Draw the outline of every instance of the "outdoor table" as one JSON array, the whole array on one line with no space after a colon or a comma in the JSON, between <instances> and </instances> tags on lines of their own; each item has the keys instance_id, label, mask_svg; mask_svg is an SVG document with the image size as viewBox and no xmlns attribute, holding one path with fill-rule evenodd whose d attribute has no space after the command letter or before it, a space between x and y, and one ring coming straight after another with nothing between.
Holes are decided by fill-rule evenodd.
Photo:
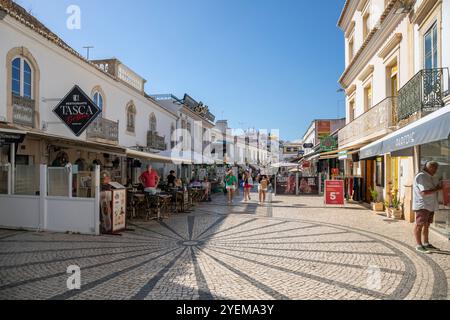
<instances>
[{"instance_id":1,"label":"outdoor table","mask_svg":"<svg viewBox=\"0 0 450 320\"><path fill-rule=\"evenodd\" d=\"M128 194L131 201L129 204L131 208L131 212L132 212L131 218L135 218L139 215L137 213L136 215L136 210L139 214L139 209L141 209L145 204L145 194L139 191L131 190L127 190L127 194Z\"/></svg>"},{"instance_id":2,"label":"outdoor table","mask_svg":"<svg viewBox=\"0 0 450 320\"><path fill-rule=\"evenodd\" d=\"M164 213L169 213L169 208L172 202L172 196L167 194L161 194L157 196L159 197L158 205L159 207L158 210L159 218L161 218L161 212ZM170 216L163 216L163 218L167 218Z\"/></svg>"}]
</instances>

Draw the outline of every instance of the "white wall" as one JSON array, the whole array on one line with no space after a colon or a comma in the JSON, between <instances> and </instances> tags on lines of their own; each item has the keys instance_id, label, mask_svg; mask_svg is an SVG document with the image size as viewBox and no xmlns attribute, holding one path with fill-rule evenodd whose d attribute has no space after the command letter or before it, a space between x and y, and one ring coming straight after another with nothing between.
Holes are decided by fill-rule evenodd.
<instances>
[{"instance_id":1,"label":"white wall","mask_svg":"<svg viewBox=\"0 0 450 320\"><path fill-rule=\"evenodd\" d=\"M166 143L170 145L170 124L175 122L176 116L166 111L137 92L116 81L94 67L87 64L40 36L30 29L8 16L0 24L0 74L6 75L6 53L14 47L25 47L29 50L36 60L40 70L40 98L55 99L63 98L76 83L90 96L95 86L100 86L105 94L104 118L120 122L119 144L126 147L138 145L147 145L147 132L149 128L150 113L154 112L157 119L157 127L159 135L166 136ZM47 132L77 139L60 120L56 116L52 111L58 102L46 102L38 101L41 121L56 122L60 124L50 124ZM133 99L137 110L136 119L136 135L129 135L125 133L127 124L126 111L126 105ZM0 116L6 116L6 103L5 92L6 88L5 77L1 76L0 81ZM85 140L85 133L78 139Z\"/></svg>"}]
</instances>

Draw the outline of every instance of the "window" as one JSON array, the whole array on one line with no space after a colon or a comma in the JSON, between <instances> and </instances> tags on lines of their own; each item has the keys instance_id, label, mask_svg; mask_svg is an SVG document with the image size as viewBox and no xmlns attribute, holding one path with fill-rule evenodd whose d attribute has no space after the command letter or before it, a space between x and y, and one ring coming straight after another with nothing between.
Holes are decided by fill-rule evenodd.
<instances>
[{"instance_id":1,"label":"window","mask_svg":"<svg viewBox=\"0 0 450 320\"><path fill-rule=\"evenodd\" d=\"M371 31L371 17L369 12L367 12L363 17L363 39L365 40Z\"/></svg>"},{"instance_id":2,"label":"window","mask_svg":"<svg viewBox=\"0 0 450 320\"><path fill-rule=\"evenodd\" d=\"M384 187L384 158L380 157L379 156L376 160L376 186L380 187Z\"/></svg>"},{"instance_id":3,"label":"window","mask_svg":"<svg viewBox=\"0 0 450 320\"><path fill-rule=\"evenodd\" d=\"M95 92L93 96L93 101L102 112L103 110L103 97L100 92ZM100 114L99 117L102 117L102 114Z\"/></svg>"},{"instance_id":4,"label":"window","mask_svg":"<svg viewBox=\"0 0 450 320\"><path fill-rule=\"evenodd\" d=\"M175 135L175 126L172 122L170 131L171 133L171 148L173 149L175 147L175 143L176 139L174 135Z\"/></svg>"},{"instance_id":5,"label":"window","mask_svg":"<svg viewBox=\"0 0 450 320\"><path fill-rule=\"evenodd\" d=\"M353 99L351 102L350 100L349 107L349 122L352 122L355 118L355 103Z\"/></svg>"},{"instance_id":6,"label":"window","mask_svg":"<svg viewBox=\"0 0 450 320\"><path fill-rule=\"evenodd\" d=\"M438 68L438 41L437 24L434 24L430 29L424 36L424 69L431 69Z\"/></svg>"},{"instance_id":7,"label":"window","mask_svg":"<svg viewBox=\"0 0 450 320\"><path fill-rule=\"evenodd\" d=\"M150 116L150 125L149 123L150 130L151 132L156 133L157 131L157 122L156 117L154 113L153 112Z\"/></svg>"},{"instance_id":8,"label":"window","mask_svg":"<svg viewBox=\"0 0 450 320\"><path fill-rule=\"evenodd\" d=\"M29 64L24 58L18 57L13 60L11 66L12 64L12 91L13 95L20 96L25 98L32 99L32 72L31 68Z\"/></svg>"},{"instance_id":9,"label":"window","mask_svg":"<svg viewBox=\"0 0 450 320\"><path fill-rule=\"evenodd\" d=\"M373 104L372 97L372 86L371 84L366 87L365 87L364 91L365 103L365 111L368 111L371 107L372 109L372 102Z\"/></svg>"},{"instance_id":10,"label":"window","mask_svg":"<svg viewBox=\"0 0 450 320\"><path fill-rule=\"evenodd\" d=\"M353 60L354 56L354 38L352 37L349 42L349 63Z\"/></svg>"},{"instance_id":11,"label":"window","mask_svg":"<svg viewBox=\"0 0 450 320\"><path fill-rule=\"evenodd\" d=\"M127 131L130 132L134 133L135 131L135 125L136 109L133 103L129 103L129 104L127 107Z\"/></svg>"}]
</instances>

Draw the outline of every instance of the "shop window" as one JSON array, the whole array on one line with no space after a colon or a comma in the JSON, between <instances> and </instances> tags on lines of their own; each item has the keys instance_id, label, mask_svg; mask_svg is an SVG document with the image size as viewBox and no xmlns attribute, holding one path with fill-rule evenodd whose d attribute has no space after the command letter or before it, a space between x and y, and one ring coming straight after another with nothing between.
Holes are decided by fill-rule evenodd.
<instances>
[{"instance_id":1,"label":"shop window","mask_svg":"<svg viewBox=\"0 0 450 320\"><path fill-rule=\"evenodd\" d=\"M376 177L376 186L380 187L384 187L384 160L382 157L378 157L376 160L376 173L375 171Z\"/></svg>"},{"instance_id":2,"label":"shop window","mask_svg":"<svg viewBox=\"0 0 450 320\"><path fill-rule=\"evenodd\" d=\"M24 58L18 57L13 60L11 65L12 67L12 91L13 95L14 95L30 99L32 99L32 70L29 64Z\"/></svg>"}]
</instances>

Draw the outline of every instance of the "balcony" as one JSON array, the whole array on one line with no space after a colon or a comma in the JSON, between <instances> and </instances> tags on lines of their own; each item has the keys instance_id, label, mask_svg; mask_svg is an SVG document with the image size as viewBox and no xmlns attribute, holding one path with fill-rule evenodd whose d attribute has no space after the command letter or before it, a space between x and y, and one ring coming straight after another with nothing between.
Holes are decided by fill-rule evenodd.
<instances>
[{"instance_id":1,"label":"balcony","mask_svg":"<svg viewBox=\"0 0 450 320\"><path fill-rule=\"evenodd\" d=\"M13 114L13 123L15 124L22 125L30 127L34 127L35 104L34 100L14 95L12 96Z\"/></svg>"},{"instance_id":2,"label":"balcony","mask_svg":"<svg viewBox=\"0 0 450 320\"><path fill-rule=\"evenodd\" d=\"M86 132L87 138L89 140L100 140L107 143L118 144L119 140L119 122L116 122L102 118L97 118L88 128Z\"/></svg>"},{"instance_id":3,"label":"balcony","mask_svg":"<svg viewBox=\"0 0 450 320\"><path fill-rule=\"evenodd\" d=\"M158 136L157 132L152 131L148 131L147 138L147 146L152 149L163 151L167 150L167 146L165 142L165 138L161 136Z\"/></svg>"},{"instance_id":4,"label":"balcony","mask_svg":"<svg viewBox=\"0 0 450 320\"><path fill-rule=\"evenodd\" d=\"M397 121L396 117L397 107L397 97L388 97L348 124L340 130L338 135L339 143L339 148L346 147L373 140L379 137L391 132L396 125Z\"/></svg>"},{"instance_id":5,"label":"balcony","mask_svg":"<svg viewBox=\"0 0 450 320\"><path fill-rule=\"evenodd\" d=\"M445 105L444 99L449 93L449 83L448 68L441 68L439 69L429 69L420 71L407 83L399 90L398 101L398 120L401 121L408 119L415 115L420 118L441 108Z\"/></svg>"}]
</instances>

